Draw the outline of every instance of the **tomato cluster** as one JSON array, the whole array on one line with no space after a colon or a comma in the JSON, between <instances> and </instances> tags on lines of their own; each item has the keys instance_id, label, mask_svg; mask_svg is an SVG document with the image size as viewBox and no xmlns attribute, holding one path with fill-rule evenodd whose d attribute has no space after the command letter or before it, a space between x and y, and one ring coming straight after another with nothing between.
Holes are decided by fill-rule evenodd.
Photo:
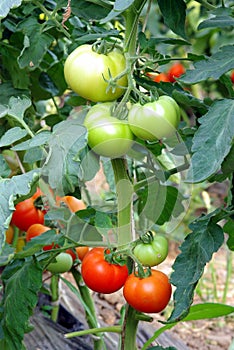
<instances>
[{"instance_id":1,"label":"tomato cluster","mask_svg":"<svg viewBox=\"0 0 234 350\"><path fill-rule=\"evenodd\" d=\"M180 62L176 62L171 66L167 72L156 73L152 72L147 72L146 74L149 78L155 82L169 82L173 83L177 80L175 79L178 78L184 74L185 72L185 68Z\"/></svg>"}]
</instances>

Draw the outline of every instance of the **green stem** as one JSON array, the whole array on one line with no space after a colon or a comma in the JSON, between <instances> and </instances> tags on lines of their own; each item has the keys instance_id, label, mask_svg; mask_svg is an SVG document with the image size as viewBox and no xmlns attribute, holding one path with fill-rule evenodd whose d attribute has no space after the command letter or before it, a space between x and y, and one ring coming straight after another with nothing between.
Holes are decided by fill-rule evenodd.
<instances>
[{"instance_id":1,"label":"green stem","mask_svg":"<svg viewBox=\"0 0 234 350\"><path fill-rule=\"evenodd\" d=\"M122 327L120 326L112 326L108 327L102 327L89 329L81 331L73 332L65 334L65 338L69 338L86 335L89 334L94 334L106 332L115 333L121 333Z\"/></svg>"},{"instance_id":2,"label":"green stem","mask_svg":"<svg viewBox=\"0 0 234 350\"><path fill-rule=\"evenodd\" d=\"M95 306L91 294L90 296L90 291L86 285L84 283L82 277L80 273L77 269L73 267L71 270L71 272L78 287L83 301L87 308L87 310L85 310L86 318L88 325L91 329L100 329L98 326L98 322L97 320ZM104 346L103 339L101 338L96 338L92 341L94 341L94 350L103 350L103 344ZM90 332L93 333L98 333L96 332Z\"/></svg>"},{"instance_id":3,"label":"green stem","mask_svg":"<svg viewBox=\"0 0 234 350\"><path fill-rule=\"evenodd\" d=\"M51 278L50 286L51 294L52 306L51 319L55 322L57 322L58 315L59 309L59 275L52 275Z\"/></svg>"},{"instance_id":4,"label":"green stem","mask_svg":"<svg viewBox=\"0 0 234 350\"><path fill-rule=\"evenodd\" d=\"M112 159L112 166L114 173L116 188L118 212L118 245L123 245L128 243L132 241L132 206L133 186L129 178L127 171L126 165L124 159L120 158Z\"/></svg>"},{"instance_id":5,"label":"green stem","mask_svg":"<svg viewBox=\"0 0 234 350\"><path fill-rule=\"evenodd\" d=\"M137 349L136 345L136 341L137 329L139 321L137 317L136 318L137 311L127 304L126 309L125 317L124 319L122 336L121 341L121 350L135 350Z\"/></svg>"},{"instance_id":6,"label":"green stem","mask_svg":"<svg viewBox=\"0 0 234 350\"><path fill-rule=\"evenodd\" d=\"M226 303L228 290L229 286L229 284L231 277L232 273L232 269L233 253L229 250L227 250L227 263L226 274L226 278L224 288L223 295L222 299L223 303Z\"/></svg>"},{"instance_id":7,"label":"green stem","mask_svg":"<svg viewBox=\"0 0 234 350\"><path fill-rule=\"evenodd\" d=\"M210 5L207 1L203 0L195 0L207 9L210 10L214 10L217 8L211 4Z\"/></svg>"}]
</instances>

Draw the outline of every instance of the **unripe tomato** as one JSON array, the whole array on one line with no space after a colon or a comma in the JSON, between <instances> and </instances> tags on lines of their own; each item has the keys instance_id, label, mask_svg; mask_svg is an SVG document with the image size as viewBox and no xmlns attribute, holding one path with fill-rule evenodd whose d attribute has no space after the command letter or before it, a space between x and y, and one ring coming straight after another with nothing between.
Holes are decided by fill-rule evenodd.
<instances>
[{"instance_id":1,"label":"unripe tomato","mask_svg":"<svg viewBox=\"0 0 234 350\"><path fill-rule=\"evenodd\" d=\"M130 129L128 122L124 120L120 120L116 118L111 116L111 111L112 103L104 103L102 104L98 104L92 107L91 108L85 118L84 123L88 131L88 143L94 152L102 156L106 157L115 158L120 157L126 154L131 147L133 142L133 135Z\"/></svg>"},{"instance_id":2,"label":"unripe tomato","mask_svg":"<svg viewBox=\"0 0 234 350\"><path fill-rule=\"evenodd\" d=\"M129 275L124 285L123 292L124 297L127 302L134 308L138 311L146 313L157 313L162 311L166 307L169 302L171 296L172 288L168 278L164 273L156 270L151 270L151 275L147 277L140 278L134 274Z\"/></svg>"},{"instance_id":3,"label":"unripe tomato","mask_svg":"<svg viewBox=\"0 0 234 350\"><path fill-rule=\"evenodd\" d=\"M64 196L58 199L58 202L62 202L65 203L70 210L72 212L76 212L80 210L86 209L86 206L82 199L75 198L77 197L66 195L68 196Z\"/></svg>"},{"instance_id":4,"label":"unripe tomato","mask_svg":"<svg viewBox=\"0 0 234 350\"><path fill-rule=\"evenodd\" d=\"M155 82L170 82L170 81L167 74L163 72L159 73L158 73L151 72L147 73L147 76L152 80Z\"/></svg>"},{"instance_id":5,"label":"unripe tomato","mask_svg":"<svg viewBox=\"0 0 234 350\"><path fill-rule=\"evenodd\" d=\"M85 44L78 47L67 57L64 67L65 80L72 90L84 98L96 102L114 101L124 93L124 89L122 87L127 87L127 78L125 75L116 82L120 87L116 87L114 91L110 88L107 92L108 82L104 80L110 80L110 74L112 78L114 78L125 70L125 58L121 51L116 49L106 54L100 54L94 51L93 50L92 45Z\"/></svg>"},{"instance_id":6,"label":"unripe tomato","mask_svg":"<svg viewBox=\"0 0 234 350\"><path fill-rule=\"evenodd\" d=\"M56 274L57 273L62 273L66 272L70 270L73 264L73 260L70 254L64 253L66 252L62 252L58 254L55 259L55 262L51 262L47 267L47 270L52 273Z\"/></svg>"},{"instance_id":7,"label":"unripe tomato","mask_svg":"<svg viewBox=\"0 0 234 350\"><path fill-rule=\"evenodd\" d=\"M179 78L181 75L185 73L185 69L183 65L181 63L177 62L178 63L174 63L171 67L168 72L168 77L170 82L174 82L177 80L174 78Z\"/></svg>"},{"instance_id":8,"label":"unripe tomato","mask_svg":"<svg viewBox=\"0 0 234 350\"><path fill-rule=\"evenodd\" d=\"M130 108L128 116L129 124L132 131L137 137L144 140L153 141L164 138L168 137L175 133L177 127L178 127L180 116L180 110L175 100L168 96L160 96L158 100L141 105L140 103L136 103Z\"/></svg>"},{"instance_id":9,"label":"unripe tomato","mask_svg":"<svg viewBox=\"0 0 234 350\"><path fill-rule=\"evenodd\" d=\"M81 268L81 273L85 283L90 289L96 292L101 293L109 294L115 292L121 288L122 288L128 276L128 270L126 265L122 266L110 263L105 260L104 254L105 248L92 248L86 255L83 260Z\"/></svg>"},{"instance_id":10,"label":"unripe tomato","mask_svg":"<svg viewBox=\"0 0 234 350\"><path fill-rule=\"evenodd\" d=\"M13 213L11 223L23 231L27 231L28 228L32 225L37 223L42 224L44 224L44 214L41 210L36 208L34 204L34 200L32 197L16 204L15 209Z\"/></svg>"},{"instance_id":11,"label":"unripe tomato","mask_svg":"<svg viewBox=\"0 0 234 350\"><path fill-rule=\"evenodd\" d=\"M167 239L163 236L159 235L156 234L153 238L152 242L148 243L140 242L142 243L137 244L133 251L134 254L141 263L146 266L150 266L150 267L158 265L163 262L166 258L168 254L168 243Z\"/></svg>"}]
</instances>

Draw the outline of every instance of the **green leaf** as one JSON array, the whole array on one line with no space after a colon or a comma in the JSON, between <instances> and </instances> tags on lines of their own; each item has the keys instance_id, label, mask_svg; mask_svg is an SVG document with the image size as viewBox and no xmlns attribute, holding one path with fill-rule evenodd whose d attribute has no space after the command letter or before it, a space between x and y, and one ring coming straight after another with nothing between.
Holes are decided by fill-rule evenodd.
<instances>
[{"instance_id":1,"label":"green leaf","mask_svg":"<svg viewBox=\"0 0 234 350\"><path fill-rule=\"evenodd\" d=\"M21 349L24 336L25 333L30 331L32 328L29 323L29 318L32 314L38 300L38 293L42 285L42 269L38 263L32 258L26 261L14 261L11 265L7 266L2 274L2 279L5 285L4 294L1 305L3 309L1 317L0 336L0 349Z\"/></svg>"},{"instance_id":2,"label":"green leaf","mask_svg":"<svg viewBox=\"0 0 234 350\"><path fill-rule=\"evenodd\" d=\"M48 182L51 188L56 190L57 194L71 193L74 192L74 187L78 185L78 175L80 164L79 154L87 144L87 129L77 120L66 120L56 125L48 142L49 148L48 156L43 167L43 172L48 178Z\"/></svg>"},{"instance_id":3,"label":"green leaf","mask_svg":"<svg viewBox=\"0 0 234 350\"><path fill-rule=\"evenodd\" d=\"M92 180L100 168L99 156L93 152L87 147L85 147L80 154L80 166L78 176L80 180L85 181L83 182Z\"/></svg>"},{"instance_id":4,"label":"green leaf","mask_svg":"<svg viewBox=\"0 0 234 350\"><path fill-rule=\"evenodd\" d=\"M4 178L8 178L11 173L11 169L9 168L8 164L5 159L3 155L1 153L0 156L0 177Z\"/></svg>"},{"instance_id":5,"label":"green leaf","mask_svg":"<svg viewBox=\"0 0 234 350\"><path fill-rule=\"evenodd\" d=\"M1 0L0 7L0 18L4 18L8 15L9 11L13 8L19 7L21 5L22 1L23 0Z\"/></svg>"},{"instance_id":6,"label":"green leaf","mask_svg":"<svg viewBox=\"0 0 234 350\"><path fill-rule=\"evenodd\" d=\"M222 171L223 174L227 175L231 175L234 171L234 143L231 147L230 151L226 157L225 158L223 162L221 167Z\"/></svg>"},{"instance_id":7,"label":"green leaf","mask_svg":"<svg viewBox=\"0 0 234 350\"><path fill-rule=\"evenodd\" d=\"M79 18L83 18L89 21L92 20L99 20L103 18L107 15L111 8L111 5L105 1L95 1L95 4L91 1L84 0L81 0L77 1L72 1L71 3L72 13ZM100 7L98 3L100 3Z\"/></svg>"},{"instance_id":8,"label":"green leaf","mask_svg":"<svg viewBox=\"0 0 234 350\"><path fill-rule=\"evenodd\" d=\"M28 97L24 96L22 98L18 97L12 97L10 98L8 108L6 107L7 114L12 117L20 121L24 118L24 114L27 109L31 106L31 101Z\"/></svg>"},{"instance_id":9,"label":"green leaf","mask_svg":"<svg viewBox=\"0 0 234 350\"><path fill-rule=\"evenodd\" d=\"M223 228L224 232L228 234L229 236L227 241L227 245L231 251L234 251L234 220L231 218L229 218L225 224Z\"/></svg>"},{"instance_id":10,"label":"green leaf","mask_svg":"<svg viewBox=\"0 0 234 350\"><path fill-rule=\"evenodd\" d=\"M105 23L110 21L119 15L130 7L134 2L134 0L117 0L114 2L114 6L110 13L104 18L99 22L101 23Z\"/></svg>"},{"instance_id":11,"label":"green leaf","mask_svg":"<svg viewBox=\"0 0 234 350\"><path fill-rule=\"evenodd\" d=\"M199 24L198 29L199 30L207 28L221 28L234 27L234 19L232 16L232 12L231 8L224 7L220 7L211 12L210 10L210 17Z\"/></svg>"},{"instance_id":12,"label":"green leaf","mask_svg":"<svg viewBox=\"0 0 234 350\"><path fill-rule=\"evenodd\" d=\"M161 12L163 16L165 24L175 33L186 39L185 27L186 11L186 5L184 1L182 0L158 0L158 4Z\"/></svg>"},{"instance_id":13,"label":"green leaf","mask_svg":"<svg viewBox=\"0 0 234 350\"><path fill-rule=\"evenodd\" d=\"M15 127L10 129L1 137L0 142L0 147L3 147L8 146L19 140L27 135L27 131L19 127Z\"/></svg>"},{"instance_id":14,"label":"green leaf","mask_svg":"<svg viewBox=\"0 0 234 350\"><path fill-rule=\"evenodd\" d=\"M28 140L23 142L16 145L11 148L12 150L17 151L27 150L34 147L41 146L47 143L51 135L51 132L47 130L44 130L35 135L34 137ZM15 127L14 129L16 129Z\"/></svg>"},{"instance_id":15,"label":"green leaf","mask_svg":"<svg viewBox=\"0 0 234 350\"><path fill-rule=\"evenodd\" d=\"M179 192L177 188L171 186L167 186L166 189L166 199L165 204L160 216L156 222L156 224L161 225L162 225L170 220L172 216L176 217L180 215L184 210L184 206L182 204L183 197Z\"/></svg>"},{"instance_id":16,"label":"green leaf","mask_svg":"<svg viewBox=\"0 0 234 350\"><path fill-rule=\"evenodd\" d=\"M9 244L5 244L0 255L0 266L4 266L8 264L13 258L15 253L15 249L11 246Z\"/></svg>"},{"instance_id":17,"label":"green leaf","mask_svg":"<svg viewBox=\"0 0 234 350\"><path fill-rule=\"evenodd\" d=\"M148 350L177 350L175 347L171 346L167 347L163 347L159 345L155 346L152 347L146 349Z\"/></svg>"},{"instance_id":18,"label":"green leaf","mask_svg":"<svg viewBox=\"0 0 234 350\"><path fill-rule=\"evenodd\" d=\"M21 175L14 176L9 179L0 179L0 195L1 199L0 204L0 255L5 241L5 232L9 225L12 213L14 209L14 204L13 202L17 195L27 195L30 191L30 185L38 180L40 169L36 169Z\"/></svg>"},{"instance_id":19,"label":"green leaf","mask_svg":"<svg viewBox=\"0 0 234 350\"><path fill-rule=\"evenodd\" d=\"M199 280L203 273L205 265L211 260L213 253L217 251L220 248L224 241L224 236L222 228L215 223L222 213L222 210L217 210L207 215L200 217L190 224L189 227L192 231L186 237L180 248L181 252L177 257L173 265L173 272L170 279L172 284L176 286L176 289L174 293L174 309L168 320L168 322L172 323L180 320L187 316L192 302L195 288ZM186 275L184 272L186 268Z\"/></svg>"},{"instance_id":20,"label":"green leaf","mask_svg":"<svg viewBox=\"0 0 234 350\"><path fill-rule=\"evenodd\" d=\"M218 303L205 303L201 304L198 304L191 306L189 313L183 320L183 322L185 321L189 321L207 319L215 318L229 315L230 314L234 313L234 307L229 305Z\"/></svg>"},{"instance_id":21,"label":"green leaf","mask_svg":"<svg viewBox=\"0 0 234 350\"><path fill-rule=\"evenodd\" d=\"M214 102L207 114L199 119L200 125L193 139L191 166L190 166L188 174L188 181L194 183L203 181L213 174L218 171L224 159L230 151L234 134L234 100L226 99Z\"/></svg>"},{"instance_id":22,"label":"green leaf","mask_svg":"<svg viewBox=\"0 0 234 350\"><path fill-rule=\"evenodd\" d=\"M215 80L219 79L223 74L229 71L234 68L234 45L228 45L226 46L222 46L219 51L214 54L207 59L198 61L194 63L194 69L192 70L188 69L184 75L179 79L182 83L189 84L194 84L209 79L207 78L212 78Z\"/></svg>"},{"instance_id":23,"label":"green leaf","mask_svg":"<svg viewBox=\"0 0 234 350\"><path fill-rule=\"evenodd\" d=\"M11 82L2 82L0 85L0 94L1 98L0 111L0 118L1 118L5 115L1 115L3 109L6 113L7 111L4 105L8 105L9 103L9 99L14 96L14 97L18 97L29 96L29 90L23 90L14 88Z\"/></svg>"},{"instance_id":24,"label":"green leaf","mask_svg":"<svg viewBox=\"0 0 234 350\"><path fill-rule=\"evenodd\" d=\"M109 231L113 228L112 222L108 214L105 213L100 211L96 211L95 218L95 226L99 233L104 236L107 236Z\"/></svg>"}]
</instances>

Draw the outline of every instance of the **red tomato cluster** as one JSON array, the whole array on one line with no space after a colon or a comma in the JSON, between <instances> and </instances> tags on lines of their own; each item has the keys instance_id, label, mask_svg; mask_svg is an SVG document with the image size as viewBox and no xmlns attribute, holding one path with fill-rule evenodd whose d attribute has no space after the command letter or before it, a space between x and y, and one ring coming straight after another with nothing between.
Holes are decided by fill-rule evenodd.
<instances>
[{"instance_id":1,"label":"red tomato cluster","mask_svg":"<svg viewBox=\"0 0 234 350\"><path fill-rule=\"evenodd\" d=\"M148 72L147 75L149 78L155 82L170 82L172 83L176 81L176 78L178 78L185 73L185 69L183 65L179 62L176 62L171 66L167 72L156 73L152 72Z\"/></svg>"}]
</instances>

